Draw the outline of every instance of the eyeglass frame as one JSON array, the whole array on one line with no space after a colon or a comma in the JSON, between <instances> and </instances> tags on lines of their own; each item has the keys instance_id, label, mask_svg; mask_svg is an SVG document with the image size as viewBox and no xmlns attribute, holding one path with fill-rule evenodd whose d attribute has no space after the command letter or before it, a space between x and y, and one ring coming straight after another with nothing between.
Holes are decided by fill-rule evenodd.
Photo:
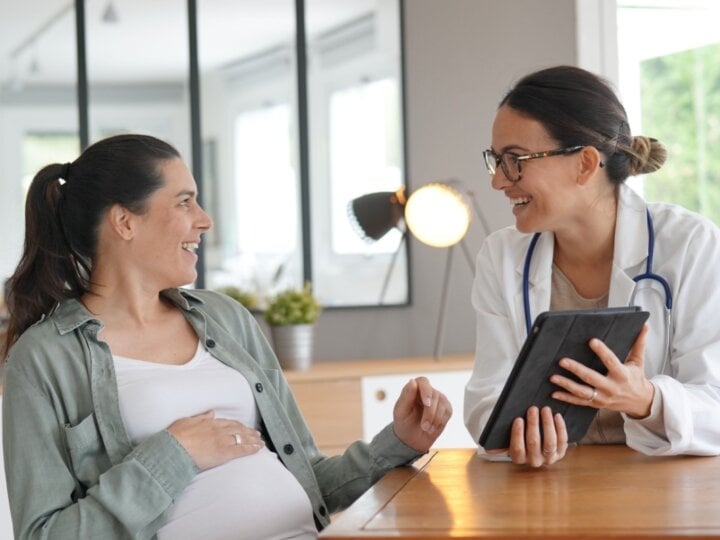
<instances>
[{"instance_id":1,"label":"eyeglass frame","mask_svg":"<svg viewBox=\"0 0 720 540\"><path fill-rule=\"evenodd\" d=\"M522 178L522 171L521 162L536 159L561 155L567 155L578 152L583 149L587 145L579 145L570 147L556 149L552 150L521 155L514 154L513 152L506 151L498 155L491 149L487 149L482 152L485 163L489 174L493 177L497 172L499 165L505 176L509 181L514 183L519 182ZM506 165L502 158L506 155L512 156L517 163L517 178L511 178Z\"/></svg>"}]
</instances>

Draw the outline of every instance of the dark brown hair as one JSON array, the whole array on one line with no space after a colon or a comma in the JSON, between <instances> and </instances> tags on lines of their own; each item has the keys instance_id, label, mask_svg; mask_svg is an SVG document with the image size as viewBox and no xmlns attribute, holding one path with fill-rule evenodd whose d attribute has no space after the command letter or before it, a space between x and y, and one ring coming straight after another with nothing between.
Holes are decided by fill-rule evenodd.
<instances>
[{"instance_id":1,"label":"dark brown hair","mask_svg":"<svg viewBox=\"0 0 720 540\"><path fill-rule=\"evenodd\" d=\"M666 150L658 140L642 136L632 136L625 109L608 83L601 78L585 70L571 66L558 66L535 72L524 77L502 99L500 106L506 105L541 122L552 137L558 141L560 147L582 146L593 146L603 154L606 173L611 182L619 184L625 181L628 176L652 172L660 168L666 159Z\"/></svg>"},{"instance_id":2,"label":"dark brown hair","mask_svg":"<svg viewBox=\"0 0 720 540\"><path fill-rule=\"evenodd\" d=\"M70 298L78 298L88 291L90 274L97 247L99 225L104 214L113 204L120 204L138 215L146 211L148 197L164 184L160 167L163 162L179 157L177 150L167 143L153 137L144 135L118 135L100 141L90 146L72 163L48 165L39 171L30 185L26 200L24 249L18 266L9 280L7 304L9 316L6 351L24 331L44 314L49 314L60 301Z\"/></svg>"}]
</instances>

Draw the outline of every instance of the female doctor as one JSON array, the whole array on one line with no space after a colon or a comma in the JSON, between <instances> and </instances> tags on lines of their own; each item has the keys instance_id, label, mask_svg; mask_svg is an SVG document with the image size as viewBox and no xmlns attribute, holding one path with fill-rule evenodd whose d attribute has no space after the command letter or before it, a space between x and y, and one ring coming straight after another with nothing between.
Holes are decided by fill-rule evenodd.
<instances>
[{"instance_id":1,"label":"female doctor","mask_svg":"<svg viewBox=\"0 0 720 540\"><path fill-rule=\"evenodd\" d=\"M542 311L638 305L651 314L624 364L597 338L588 344L608 369L605 376L566 357L559 365L579 378L580 383L555 374L550 381L557 387L552 397L560 401L597 408L598 412L581 444L624 444L647 455L720 455L720 271L720 230L709 221L676 205L646 202L623 183L628 176L656 171L665 161L665 150L657 140L631 134L624 108L605 81L579 68L560 66L533 73L520 80L501 101L492 129L492 147L483 153L493 187L506 195L517 223L488 237L479 254L472 298L477 317L477 354L473 373L466 387L464 416L467 429L478 440L534 319ZM514 419L508 453L513 462L536 467L562 460L569 444L563 417L547 408L530 407L525 417Z\"/></svg>"}]
</instances>

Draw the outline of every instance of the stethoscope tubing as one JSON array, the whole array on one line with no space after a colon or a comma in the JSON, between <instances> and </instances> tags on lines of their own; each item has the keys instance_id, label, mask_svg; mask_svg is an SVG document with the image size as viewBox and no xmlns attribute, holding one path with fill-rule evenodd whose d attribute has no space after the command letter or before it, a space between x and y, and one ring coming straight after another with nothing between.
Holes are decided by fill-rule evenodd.
<instances>
[{"instance_id":1,"label":"stethoscope tubing","mask_svg":"<svg viewBox=\"0 0 720 540\"><path fill-rule=\"evenodd\" d=\"M655 281L661 285L664 290L666 312L668 315L672 308L672 296L671 289L667 281L661 276L653 272L654 246L654 229L652 220L649 210L646 209L646 218L648 230L648 251L645 272L634 277L633 280L636 284L643 280L647 279ZM537 232L532 236L525 259L523 271L523 279L522 283L523 295L524 315L527 334L530 335L532 326L529 292L529 276L531 263L535 248L541 233Z\"/></svg>"}]
</instances>

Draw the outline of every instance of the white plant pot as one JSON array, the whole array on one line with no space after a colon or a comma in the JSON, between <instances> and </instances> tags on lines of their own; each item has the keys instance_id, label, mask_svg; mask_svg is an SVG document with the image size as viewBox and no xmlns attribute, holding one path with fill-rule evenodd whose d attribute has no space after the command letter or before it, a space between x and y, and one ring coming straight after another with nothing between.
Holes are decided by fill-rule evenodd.
<instances>
[{"instance_id":1,"label":"white plant pot","mask_svg":"<svg viewBox=\"0 0 720 540\"><path fill-rule=\"evenodd\" d=\"M275 353L283 369L292 370L308 370L312 364L313 356L313 333L314 325L310 324L300 324L298 325L271 326L271 331L274 348Z\"/></svg>"}]
</instances>

